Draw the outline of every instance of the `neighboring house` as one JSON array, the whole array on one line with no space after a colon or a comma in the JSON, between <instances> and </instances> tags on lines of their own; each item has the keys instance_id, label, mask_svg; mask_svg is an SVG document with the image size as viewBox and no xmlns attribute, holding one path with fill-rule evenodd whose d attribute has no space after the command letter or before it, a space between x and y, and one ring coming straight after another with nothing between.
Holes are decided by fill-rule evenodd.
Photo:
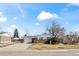
<instances>
[{"instance_id":1,"label":"neighboring house","mask_svg":"<svg viewBox=\"0 0 79 59\"><path fill-rule=\"evenodd\" d=\"M40 37L41 39L46 40L49 38L52 38L52 35L45 33L41 34L43 35L38 35L37 37L39 41Z\"/></svg>"},{"instance_id":2,"label":"neighboring house","mask_svg":"<svg viewBox=\"0 0 79 59\"><path fill-rule=\"evenodd\" d=\"M49 39L53 36L50 35L45 33L44 34L35 36L24 36L24 43L28 44L31 43L46 43L48 40Z\"/></svg>"},{"instance_id":3,"label":"neighboring house","mask_svg":"<svg viewBox=\"0 0 79 59\"><path fill-rule=\"evenodd\" d=\"M11 43L11 36L6 32L0 32L0 43Z\"/></svg>"},{"instance_id":4,"label":"neighboring house","mask_svg":"<svg viewBox=\"0 0 79 59\"><path fill-rule=\"evenodd\" d=\"M21 43L25 42L24 41L24 39L22 38L12 38L12 42Z\"/></svg>"},{"instance_id":5,"label":"neighboring house","mask_svg":"<svg viewBox=\"0 0 79 59\"><path fill-rule=\"evenodd\" d=\"M34 43L47 43L50 38L52 38L52 35L45 33L42 34L37 36L37 39L34 40Z\"/></svg>"}]
</instances>

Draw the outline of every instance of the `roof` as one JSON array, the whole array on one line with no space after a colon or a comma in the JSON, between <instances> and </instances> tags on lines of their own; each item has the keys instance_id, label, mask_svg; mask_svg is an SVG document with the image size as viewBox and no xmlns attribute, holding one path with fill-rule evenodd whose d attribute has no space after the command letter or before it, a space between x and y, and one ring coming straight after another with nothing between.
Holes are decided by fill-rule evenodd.
<instances>
[{"instance_id":1,"label":"roof","mask_svg":"<svg viewBox=\"0 0 79 59\"><path fill-rule=\"evenodd\" d=\"M45 33L43 33L43 34L35 36L24 36L24 39L29 38L29 39L34 38L43 38L52 37L52 35Z\"/></svg>"},{"instance_id":2,"label":"roof","mask_svg":"<svg viewBox=\"0 0 79 59\"><path fill-rule=\"evenodd\" d=\"M10 35L6 32L0 32L0 36L5 36L10 37Z\"/></svg>"},{"instance_id":3,"label":"roof","mask_svg":"<svg viewBox=\"0 0 79 59\"><path fill-rule=\"evenodd\" d=\"M45 33L42 34L37 36L38 37L52 37L52 35Z\"/></svg>"},{"instance_id":4,"label":"roof","mask_svg":"<svg viewBox=\"0 0 79 59\"><path fill-rule=\"evenodd\" d=\"M24 36L24 38L35 38L37 36Z\"/></svg>"}]
</instances>

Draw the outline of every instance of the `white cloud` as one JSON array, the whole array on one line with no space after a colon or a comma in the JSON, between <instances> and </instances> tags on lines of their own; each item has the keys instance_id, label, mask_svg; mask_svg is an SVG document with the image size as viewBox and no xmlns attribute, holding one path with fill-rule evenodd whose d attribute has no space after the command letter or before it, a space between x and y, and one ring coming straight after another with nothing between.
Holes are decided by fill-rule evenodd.
<instances>
[{"instance_id":1,"label":"white cloud","mask_svg":"<svg viewBox=\"0 0 79 59\"><path fill-rule=\"evenodd\" d=\"M13 25L10 26L14 29L18 27L17 26L13 24Z\"/></svg>"},{"instance_id":2,"label":"white cloud","mask_svg":"<svg viewBox=\"0 0 79 59\"><path fill-rule=\"evenodd\" d=\"M0 22L3 22L7 21L7 18L3 16L0 16Z\"/></svg>"},{"instance_id":3,"label":"white cloud","mask_svg":"<svg viewBox=\"0 0 79 59\"><path fill-rule=\"evenodd\" d=\"M78 6L79 8L79 3L69 3L71 4L67 4L67 6Z\"/></svg>"},{"instance_id":4,"label":"white cloud","mask_svg":"<svg viewBox=\"0 0 79 59\"><path fill-rule=\"evenodd\" d=\"M3 14L4 13L0 12L0 22L4 22L7 21L7 17L3 16Z\"/></svg>"},{"instance_id":5,"label":"white cloud","mask_svg":"<svg viewBox=\"0 0 79 59\"><path fill-rule=\"evenodd\" d=\"M41 24L37 22L37 23L34 24L38 26L40 25L41 25Z\"/></svg>"},{"instance_id":6,"label":"white cloud","mask_svg":"<svg viewBox=\"0 0 79 59\"><path fill-rule=\"evenodd\" d=\"M49 13L51 12L42 11L37 17L38 20L43 21L41 20L53 19L57 19L58 17L58 15L54 13L55 14Z\"/></svg>"}]
</instances>

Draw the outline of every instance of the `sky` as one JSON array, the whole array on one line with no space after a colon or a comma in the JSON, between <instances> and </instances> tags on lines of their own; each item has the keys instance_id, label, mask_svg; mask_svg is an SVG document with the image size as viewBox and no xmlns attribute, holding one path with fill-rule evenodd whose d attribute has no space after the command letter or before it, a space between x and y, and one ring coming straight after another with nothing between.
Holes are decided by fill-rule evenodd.
<instances>
[{"instance_id":1,"label":"sky","mask_svg":"<svg viewBox=\"0 0 79 59\"><path fill-rule=\"evenodd\" d=\"M46 27L51 24L52 21L55 20L62 26L60 27L64 27L65 28L67 32L72 31L79 31L79 4L77 3L20 3L22 4L18 3L14 4L16 3L8 3L10 4L6 3L0 3L0 31L4 31L9 33L9 34L13 35L14 29L17 28L20 36L22 36L26 33L28 33L28 35L36 35L41 34L46 32Z\"/></svg>"}]
</instances>

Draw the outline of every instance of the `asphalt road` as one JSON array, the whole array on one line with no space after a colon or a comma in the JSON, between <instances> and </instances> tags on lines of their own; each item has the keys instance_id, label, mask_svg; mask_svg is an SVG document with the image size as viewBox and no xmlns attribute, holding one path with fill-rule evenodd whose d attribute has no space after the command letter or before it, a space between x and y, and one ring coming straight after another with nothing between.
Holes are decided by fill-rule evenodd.
<instances>
[{"instance_id":1,"label":"asphalt road","mask_svg":"<svg viewBox=\"0 0 79 59\"><path fill-rule=\"evenodd\" d=\"M40 50L36 51L31 50L25 51L4 51L0 52L0 56L79 56L79 49L56 49L58 50L53 50L41 51Z\"/></svg>"}]
</instances>

